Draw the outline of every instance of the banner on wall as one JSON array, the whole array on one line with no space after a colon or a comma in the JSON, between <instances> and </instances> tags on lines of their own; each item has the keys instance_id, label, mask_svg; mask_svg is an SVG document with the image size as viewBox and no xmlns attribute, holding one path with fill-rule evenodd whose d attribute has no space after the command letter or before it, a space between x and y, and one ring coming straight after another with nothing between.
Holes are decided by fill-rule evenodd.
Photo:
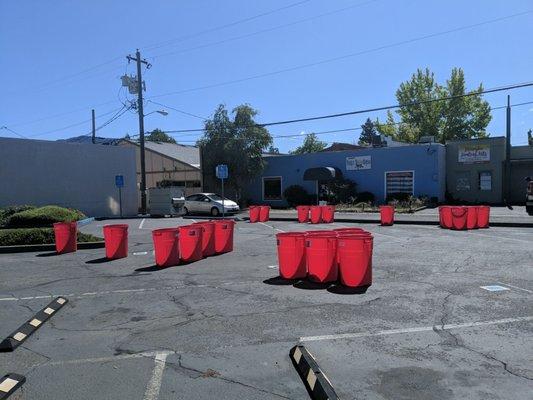
<instances>
[{"instance_id":1,"label":"banner on wall","mask_svg":"<svg viewBox=\"0 0 533 400\"><path fill-rule=\"evenodd\" d=\"M463 145L459 147L458 154L458 162L463 163L471 163L490 162L490 146L486 145Z\"/></svg>"},{"instance_id":2,"label":"banner on wall","mask_svg":"<svg viewBox=\"0 0 533 400\"><path fill-rule=\"evenodd\" d=\"M360 156L356 157L346 157L346 170L364 170L371 169L371 156Z\"/></svg>"}]
</instances>

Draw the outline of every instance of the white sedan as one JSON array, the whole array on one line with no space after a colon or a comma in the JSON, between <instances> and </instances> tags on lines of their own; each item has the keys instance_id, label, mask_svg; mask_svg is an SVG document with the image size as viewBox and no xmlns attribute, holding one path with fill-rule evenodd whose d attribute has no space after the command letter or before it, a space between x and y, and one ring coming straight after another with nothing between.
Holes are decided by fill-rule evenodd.
<instances>
[{"instance_id":1,"label":"white sedan","mask_svg":"<svg viewBox=\"0 0 533 400\"><path fill-rule=\"evenodd\" d=\"M217 194L213 193L198 193L186 197L183 211L186 214L209 214L215 217L221 215L224 206L224 214L231 214L239 212L240 209L237 203L226 198L223 198Z\"/></svg>"}]
</instances>

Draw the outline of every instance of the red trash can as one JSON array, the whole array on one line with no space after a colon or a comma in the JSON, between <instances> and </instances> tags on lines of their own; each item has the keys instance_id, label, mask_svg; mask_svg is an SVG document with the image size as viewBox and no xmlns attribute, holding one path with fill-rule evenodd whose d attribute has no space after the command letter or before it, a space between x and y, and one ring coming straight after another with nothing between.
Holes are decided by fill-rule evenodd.
<instances>
[{"instance_id":1,"label":"red trash can","mask_svg":"<svg viewBox=\"0 0 533 400\"><path fill-rule=\"evenodd\" d=\"M477 220L478 208L477 206L468 206L466 207L467 211L467 229L474 229L478 228Z\"/></svg>"},{"instance_id":2,"label":"red trash can","mask_svg":"<svg viewBox=\"0 0 533 400\"><path fill-rule=\"evenodd\" d=\"M305 247L305 233L289 232L279 233L276 235L277 241L278 263L280 276L285 279L292 279L305 278L307 274L306 266Z\"/></svg>"},{"instance_id":3,"label":"red trash can","mask_svg":"<svg viewBox=\"0 0 533 400\"><path fill-rule=\"evenodd\" d=\"M389 226L393 225L394 221L394 215L395 211L394 206L386 205L384 206L380 206L380 213L381 225L384 226Z\"/></svg>"},{"instance_id":4,"label":"red trash can","mask_svg":"<svg viewBox=\"0 0 533 400\"><path fill-rule=\"evenodd\" d=\"M301 223L307 223L309 220L309 215L310 207L308 206L297 206L296 209L297 209L298 217L298 222Z\"/></svg>"},{"instance_id":5,"label":"red trash can","mask_svg":"<svg viewBox=\"0 0 533 400\"><path fill-rule=\"evenodd\" d=\"M321 218L324 223L332 223L334 220L335 206L331 205L327 205L323 206L320 207L322 207L321 214Z\"/></svg>"},{"instance_id":6,"label":"red trash can","mask_svg":"<svg viewBox=\"0 0 533 400\"><path fill-rule=\"evenodd\" d=\"M324 283L336 281L338 277L338 267L336 254L337 240L336 234L326 234L322 235L318 234L312 234L310 235L306 235L306 261L309 280L320 283Z\"/></svg>"},{"instance_id":7,"label":"red trash can","mask_svg":"<svg viewBox=\"0 0 533 400\"><path fill-rule=\"evenodd\" d=\"M361 228L354 227L352 228L339 228L333 229L333 231L340 235L340 234L349 233L368 233L367 231Z\"/></svg>"},{"instance_id":8,"label":"red trash can","mask_svg":"<svg viewBox=\"0 0 533 400\"><path fill-rule=\"evenodd\" d=\"M233 251L233 238L235 221L231 220L218 220L214 221L215 226L215 250L216 254L225 253Z\"/></svg>"},{"instance_id":9,"label":"red trash can","mask_svg":"<svg viewBox=\"0 0 533 400\"><path fill-rule=\"evenodd\" d=\"M259 221L260 219L260 206L250 206L249 209L249 222L251 223L255 223Z\"/></svg>"},{"instance_id":10,"label":"red trash can","mask_svg":"<svg viewBox=\"0 0 533 400\"><path fill-rule=\"evenodd\" d=\"M180 259L185 262L192 262L197 261L202 259L202 233L203 229L200 225L194 224L183 226L179 227L179 239L180 255Z\"/></svg>"},{"instance_id":11,"label":"red trash can","mask_svg":"<svg viewBox=\"0 0 533 400\"><path fill-rule=\"evenodd\" d=\"M451 229L456 230L465 230L467 227L467 208L465 207L459 206L461 207L451 207L452 221L452 225Z\"/></svg>"},{"instance_id":12,"label":"red trash can","mask_svg":"<svg viewBox=\"0 0 533 400\"><path fill-rule=\"evenodd\" d=\"M103 227L104 241L105 239L106 259L117 259L124 258L128 256L128 224L115 224L113 225L106 225Z\"/></svg>"},{"instance_id":13,"label":"red trash can","mask_svg":"<svg viewBox=\"0 0 533 400\"><path fill-rule=\"evenodd\" d=\"M489 228L490 214L490 207L488 206L478 206L477 215L477 223L479 228Z\"/></svg>"},{"instance_id":14,"label":"red trash can","mask_svg":"<svg viewBox=\"0 0 533 400\"><path fill-rule=\"evenodd\" d=\"M179 245L179 228L165 228L163 229L157 229L152 231L153 242L154 246L155 260L156 265L162 267L166 267L178 265L180 260Z\"/></svg>"},{"instance_id":15,"label":"red trash can","mask_svg":"<svg viewBox=\"0 0 533 400\"><path fill-rule=\"evenodd\" d=\"M317 224L321 222L322 218L322 208L319 206L310 206L310 222L313 224Z\"/></svg>"},{"instance_id":16,"label":"red trash can","mask_svg":"<svg viewBox=\"0 0 533 400\"><path fill-rule=\"evenodd\" d=\"M373 237L370 235L366 235L340 234L337 240L337 248L338 256L340 281L342 285L349 287L369 287L372 283L372 267Z\"/></svg>"},{"instance_id":17,"label":"red trash can","mask_svg":"<svg viewBox=\"0 0 533 400\"><path fill-rule=\"evenodd\" d=\"M60 222L53 224L56 251L58 254L62 254L71 252L75 252L77 249L77 222Z\"/></svg>"},{"instance_id":18,"label":"red trash can","mask_svg":"<svg viewBox=\"0 0 533 400\"><path fill-rule=\"evenodd\" d=\"M213 255L216 253L215 248L215 224L212 222L198 222L193 225L198 225L202 227L202 256L205 258Z\"/></svg>"},{"instance_id":19,"label":"red trash can","mask_svg":"<svg viewBox=\"0 0 533 400\"><path fill-rule=\"evenodd\" d=\"M259 221L261 222L265 222L269 220L269 218L270 206L259 206Z\"/></svg>"},{"instance_id":20,"label":"red trash can","mask_svg":"<svg viewBox=\"0 0 533 400\"><path fill-rule=\"evenodd\" d=\"M451 206L440 206L439 209L439 220L441 228L452 229L453 219L451 212Z\"/></svg>"}]
</instances>

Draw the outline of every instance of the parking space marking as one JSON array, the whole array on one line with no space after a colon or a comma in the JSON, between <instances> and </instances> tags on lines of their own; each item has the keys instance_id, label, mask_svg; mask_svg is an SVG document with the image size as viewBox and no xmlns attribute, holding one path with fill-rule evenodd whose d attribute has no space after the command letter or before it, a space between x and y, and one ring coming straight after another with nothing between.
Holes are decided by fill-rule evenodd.
<instances>
[{"instance_id":1,"label":"parking space marking","mask_svg":"<svg viewBox=\"0 0 533 400\"><path fill-rule=\"evenodd\" d=\"M425 332L436 330L441 330L462 329L475 327L514 323L517 322L522 322L533 321L533 316L525 316L523 317L511 318L496 320L457 324L447 324L442 327L436 326L415 327L409 328L384 330L373 332L362 332L338 334L301 337L299 342L306 342L327 340L346 339L391 335L412 333Z\"/></svg>"},{"instance_id":2,"label":"parking space marking","mask_svg":"<svg viewBox=\"0 0 533 400\"><path fill-rule=\"evenodd\" d=\"M157 352L141 352L143 353L125 354L107 357L88 358L82 359L61 360L55 361L50 361L42 365L47 367L52 366L73 365L89 363L104 363L117 361L131 359L147 357L153 357Z\"/></svg>"},{"instance_id":3,"label":"parking space marking","mask_svg":"<svg viewBox=\"0 0 533 400\"><path fill-rule=\"evenodd\" d=\"M500 282L496 282L502 285L508 286L513 288L519 290L532 294L533 292L532 290L527 289L523 288L513 285L512 285L508 283Z\"/></svg>"},{"instance_id":4,"label":"parking space marking","mask_svg":"<svg viewBox=\"0 0 533 400\"><path fill-rule=\"evenodd\" d=\"M264 223L262 222L257 222L260 224L270 228L276 230L280 232L286 232L286 231L272 226Z\"/></svg>"},{"instance_id":5,"label":"parking space marking","mask_svg":"<svg viewBox=\"0 0 533 400\"><path fill-rule=\"evenodd\" d=\"M143 218L140 223L138 229L143 229L143 225L144 225L146 219L144 218Z\"/></svg>"},{"instance_id":6,"label":"parking space marking","mask_svg":"<svg viewBox=\"0 0 533 400\"><path fill-rule=\"evenodd\" d=\"M150 381L149 381L144 395L143 400L155 400L158 398L162 382L163 374L167 357L173 352L165 351L161 351L156 353L155 360L155 366Z\"/></svg>"}]
</instances>

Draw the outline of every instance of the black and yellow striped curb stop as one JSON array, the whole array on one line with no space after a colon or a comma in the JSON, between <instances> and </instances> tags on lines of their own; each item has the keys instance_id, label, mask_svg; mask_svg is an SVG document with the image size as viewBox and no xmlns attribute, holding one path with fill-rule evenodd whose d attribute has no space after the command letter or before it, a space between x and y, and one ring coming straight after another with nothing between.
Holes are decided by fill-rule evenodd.
<instances>
[{"instance_id":1,"label":"black and yellow striped curb stop","mask_svg":"<svg viewBox=\"0 0 533 400\"><path fill-rule=\"evenodd\" d=\"M6 399L16 391L20 387L25 383L26 379L24 376L12 373L10 373L0 378L0 400Z\"/></svg>"},{"instance_id":2,"label":"black and yellow striped curb stop","mask_svg":"<svg viewBox=\"0 0 533 400\"><path fill-rule=\"evenodd\" d=\"M33 317L26 322L18 329L12 333L0 343L0 352L9 352L13 351L31 335L46 321L50 318L69 301L63 297L57 297Z\"/></svg>"},{"instance_id":3,"label":"black and yellow striped curb stop","mask_svg":"<svg viewBox=\"0 0 533 400\"><path fill-rule=\"evenodd\" d=\"M289 355L296 369L305 385L308 392L312 400L338 400L339 398L336 393L327 377L320 369L314 358L303 345L297 345L290 349Z\"/></svg>"}]
</instances>

